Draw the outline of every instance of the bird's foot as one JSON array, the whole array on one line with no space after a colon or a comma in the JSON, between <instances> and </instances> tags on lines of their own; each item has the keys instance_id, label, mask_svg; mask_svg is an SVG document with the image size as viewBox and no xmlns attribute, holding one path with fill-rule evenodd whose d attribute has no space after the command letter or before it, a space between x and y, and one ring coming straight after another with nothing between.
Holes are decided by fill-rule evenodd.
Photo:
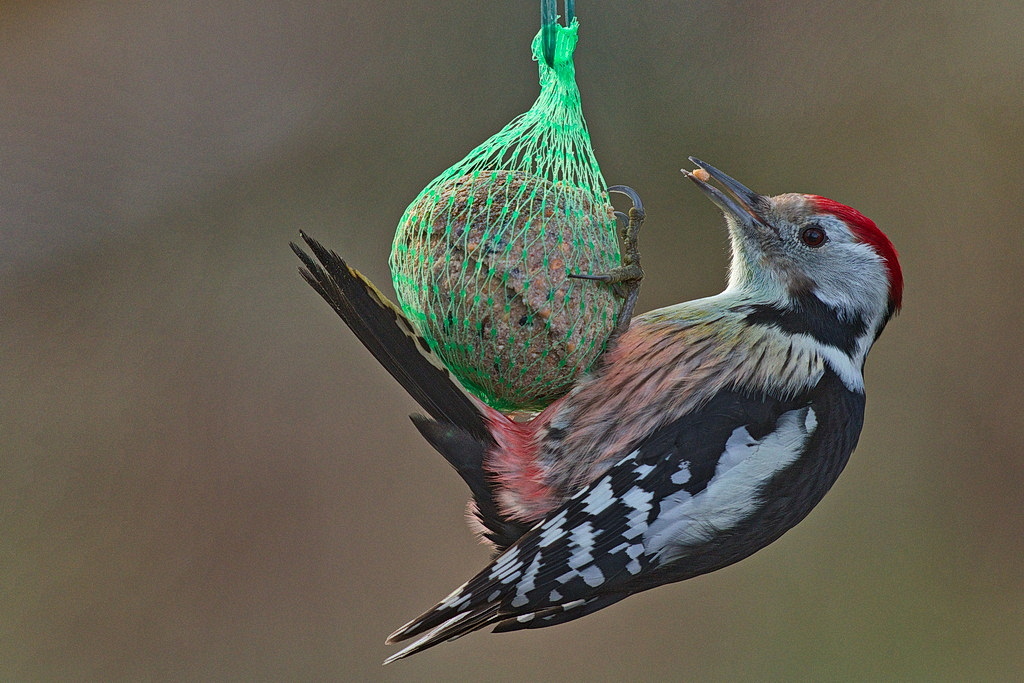
<instances>
[{"instance_id":1,"label":"bird's foot","mask_svg":"<svg viewBox=\"0 0 1024 683\"><path fill-rule=\"evenodd\" d=\"M620 219L620 237L622 241L622 265L612 269L608 272L590 275L573 273L568 274L572 278L599 281L612 285L616 294L624 300L617 319L616 326L610 338L609 343L629 327L640 289L644 273L641 267L638 243L639 232L645 219L645 214L642 202L638 194L631 188L621 185L609 187L609 192L616 192L628 196L633 204L627 213L615 211L616 217Z\"/></svg>"}]
</instances>

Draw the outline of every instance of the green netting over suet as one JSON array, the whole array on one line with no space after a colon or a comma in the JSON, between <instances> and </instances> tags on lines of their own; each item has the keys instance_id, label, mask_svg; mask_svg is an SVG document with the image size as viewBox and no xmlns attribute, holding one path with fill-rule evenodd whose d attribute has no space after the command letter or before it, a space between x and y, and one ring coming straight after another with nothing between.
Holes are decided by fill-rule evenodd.
<instances>
[{"instance_id":1,"label":"green netting over suet","mask_svg":"<svg viewBox=\"0 0 1024 683\"><path fill-rule=\"evenodd\" d=\"M588 274L607 272L620 264L616 221L583 117L572 58L577 41L578 21L568 27L549 25L532 41L533 54L539 65L540 94L534 105L431 182L410 205L399 223L390 260L395 290L405 312L456 376L487 403L501 410L538 409L566 393L578 376L592 366L616 323L621 301L607 284L567 277L569 273ZM553 34L555 39L552 67L544 58L544 36Z\"/></svg>"}]
</instances>

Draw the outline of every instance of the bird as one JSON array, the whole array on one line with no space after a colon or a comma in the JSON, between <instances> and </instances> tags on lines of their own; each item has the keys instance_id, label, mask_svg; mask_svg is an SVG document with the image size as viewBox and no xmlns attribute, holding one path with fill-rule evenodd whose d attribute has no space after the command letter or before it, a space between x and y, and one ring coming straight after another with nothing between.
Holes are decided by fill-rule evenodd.
<instances>
[{"instance_id":1,"label":"bird","mask_svg":"<svg viewBox=\"0 0 1024 683\"><path fill-rule=\"evenodd\" d=\"M429 415L412 417L417 428L466 481L473 497L472 511L482 537L493 544L496 555L482 571L386 639L389 644L415 639L384 662L389 663L493 624L495 633L552 626L591 614L638 592L703 575L738 562L772 543L808 515L838 479L858 441L865 417L864 364L870 348L902 305L904 282L897 250L877 225L858 210L815 194L759 195L712 165L690 156L697 170L682 172L723 212L730 241L728 284L722 293L638 314L610 344L588 376L528 422L517 422L488 407L459 387L398 308L342 259L303 234L317 261L292 246L304 263L301 272Z\"/></svg>"}]
</instances>

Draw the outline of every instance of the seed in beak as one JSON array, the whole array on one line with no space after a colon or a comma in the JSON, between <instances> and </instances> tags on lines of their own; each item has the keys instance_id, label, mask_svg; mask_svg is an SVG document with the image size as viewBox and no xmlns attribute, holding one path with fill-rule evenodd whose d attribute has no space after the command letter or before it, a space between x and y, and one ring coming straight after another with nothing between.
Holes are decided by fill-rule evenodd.
<instances>
[{"instance_id":1,"label":"seed in beak","mask_svg":"<svg viewBox=\"0 0 1024 683\"><path fill-rule=\"evenodd\" d=\"M697 168L690 173L699 180L706 183L710 181L711 177L709 173L705 169L701 168Z\"/></svg>"}]
</instances>

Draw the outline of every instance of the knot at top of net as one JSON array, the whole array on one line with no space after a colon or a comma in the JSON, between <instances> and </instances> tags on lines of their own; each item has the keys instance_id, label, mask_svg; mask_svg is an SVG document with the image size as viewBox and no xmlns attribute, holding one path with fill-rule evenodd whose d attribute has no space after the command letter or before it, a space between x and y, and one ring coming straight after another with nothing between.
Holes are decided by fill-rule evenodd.
<instances>
[{"instance_id":1,"label":"knot at top of net","mask_svg":"<svg viewBox=\"0 0 1024 683\"><path fill-rule=\"evenodd\" d=\"M577 41L578 22L575 16L573 1L565 0L565 25L558 24L557 0L541 0L541 29L533 43L533 56L540 63L542 78L546 67L557 72L566 67L572 68L572 58Z\"/></svg>"}]
</instances>

